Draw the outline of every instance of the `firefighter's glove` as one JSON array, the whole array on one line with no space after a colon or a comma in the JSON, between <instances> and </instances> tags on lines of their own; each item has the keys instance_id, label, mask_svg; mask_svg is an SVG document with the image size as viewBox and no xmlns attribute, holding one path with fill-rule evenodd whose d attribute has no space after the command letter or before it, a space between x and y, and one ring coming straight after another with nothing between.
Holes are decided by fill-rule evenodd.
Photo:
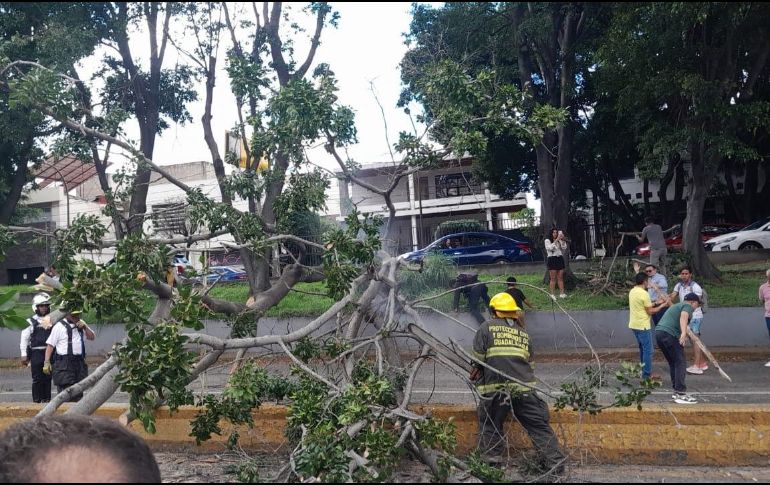
<instances>
[{"instance_id":1,"label":"firefighter's glove","mask_svg":"<svg viewBox=\"0 0 770 485\"><path fill-rule=\"evenodd\" d=\"M52 371L52 367L50 361L45 361L42 370L44 374L49 375L50 375Z\"/></svg>"},{"instance_id":2,"label":"firefighter's glove","mask_svg":"<svg viewBox=\"0 0 770 485\"><path fill-rule=\"evenodd\" d=\"M471 381L478 381L482 376L483 369L475 366L472 369L469 377Z\"/></svg>"},{"instance_id":3,"label":"firefighter's glove","mask_svg":"<svg viewBox=\"0 0 770 485\"><path fill-rule=\"evenodd\" d=\"M86 323L84 320L80 319L76 324L79 329L82 329L86 327Z\"/></svg>"}]
</instances>

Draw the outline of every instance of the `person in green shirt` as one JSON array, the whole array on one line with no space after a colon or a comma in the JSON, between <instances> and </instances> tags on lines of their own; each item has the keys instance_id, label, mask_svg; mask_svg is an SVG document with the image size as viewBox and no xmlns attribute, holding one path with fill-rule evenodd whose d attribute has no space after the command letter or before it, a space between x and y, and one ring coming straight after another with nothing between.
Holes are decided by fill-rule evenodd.
<instances>
[{"instance_id":1,"label":"person in green shirt","mask_svg":"<svg viewBox=\"0 0 770 485\"><path fill-rule=\"evenodd\" d=\"M642 379L648 379L652 377L652 362L653 348L651 328L651 316L670 304L669 299L654 307L647 291L648 283L648 274L641 272L636 274L634 278L635 285L628 294L629 308L629 328L633 331L639 346L640 354L640 360L643 364ZM655 379L661 379L656 374Z\"/></svg>"},{"instance_id":2,"label":"person in green shirt","mask_svg":"<svg viewBox=\"0 0 770 485\"><path fill-rule=\"evenodd\" d=\"M698 294L690 293L684 297L684 301L671 306L666 312L656 327L656 340L669 365L671 378L674 390L673 401L680 404L694 404L698 402L693 396L686 394L685 378L686 374L686 359L684 351L684 347L687 341L687 328L694 311L699 308L701 303Z\"/></svg>"}]
</instances>

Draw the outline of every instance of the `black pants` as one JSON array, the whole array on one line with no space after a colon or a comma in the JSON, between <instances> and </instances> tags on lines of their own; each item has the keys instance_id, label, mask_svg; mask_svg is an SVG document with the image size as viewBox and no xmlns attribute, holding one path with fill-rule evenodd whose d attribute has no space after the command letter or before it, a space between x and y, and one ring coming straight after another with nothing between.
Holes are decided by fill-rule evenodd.
<instances>
[{"instance_id":1,"label":"black pants","mask_svg":"<svg viewBox=\"0 0 770 485\"><path fill-rule=\"evenodd\" d=\"M544 465L549 469L555 466L562 468L565 456L560 449L558 440L549 423L549 411L546 403L533 392L518 395L510 398L507 393L499 392L491 394L484 395L478 406L479 434L479 448L482 453L493 455L499 455L507 451L504 424L511 412L527 432Z\"/></svg>"},{"instance_id":2,"label":"black pants","mask_svg":"<svg viewBox=\"0 0 770 485\"><path fill-rule=\"evenodd\" d=\"M479 309L479 300L483 301L486 306L488 306L490 299L487 286L485 284L481 284L468 288L456 289L453 296L453 308L458 310L460 295L465 294L468 299L469 311L479 324L482 324L485 320Z\"/></svg>"},{"instance_id":3,"label":"black pants","mask_svg":"<svg viewBox=\"0 0 770 485\"><path fill-rule=\"evenodd\" d=\"M45 350L41 349L29 349L28 352L31 368L32 382L32 392L33 402L37 403L48 402L51 400L51 375L47 375L43 373L43 367L45 359Z\"/></svg>"},{"instance_id":4,"label":"black pants","mask_svg":"<svg viewBox=\"0 0 770 485\"><path fill-rule=\"evenodd\" d=\"M83 357L79 355L65 356L57 355L56 360L53 366L53 380L57 385L57 389L59 393L88 377L88 368ZM68 402L77 402L84 396L81 392L69 398Z\"/></svg>"},{"instance_id":5,"label":"black pants","mask_svg":"<svg viewBox=\"0 0 770 485\"><path fill-rule=\"evenodd\" d=\"M665 357L670 367L670 375L674 390L679 393L686 393L685 381L686 371L686 361L684 349L676 338L664 331L656 331L656 338L659 348Z\"/></svg>"}]
</instances>

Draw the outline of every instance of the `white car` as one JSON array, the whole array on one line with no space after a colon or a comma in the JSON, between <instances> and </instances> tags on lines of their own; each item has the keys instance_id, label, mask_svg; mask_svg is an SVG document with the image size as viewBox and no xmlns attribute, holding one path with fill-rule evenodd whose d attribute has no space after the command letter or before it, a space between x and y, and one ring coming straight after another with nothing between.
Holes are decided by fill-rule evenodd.
<instances>
[{"instance_id":1,"label":"white car","mask_svg":"<svg viewBox=\"0 0 770 485\"><path fill-rule=\"evenodd\" d=\"M720 251L743 250L770 248L770 217L767 217L751 224L736 232L727 233L711 239L704 243L704 246L707 251Z\"/></svg>"}]
</instances>

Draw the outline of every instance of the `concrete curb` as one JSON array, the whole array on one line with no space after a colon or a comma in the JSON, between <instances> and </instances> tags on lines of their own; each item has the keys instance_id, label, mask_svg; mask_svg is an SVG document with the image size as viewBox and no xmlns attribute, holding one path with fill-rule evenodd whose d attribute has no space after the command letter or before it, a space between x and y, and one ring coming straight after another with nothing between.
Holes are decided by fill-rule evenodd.
<instances>
[{"instance_id":1,"label":"concrete curb","mask_svg":"<svg viewBox=\"0 0 770 485\"><path fill-rule=\"evenodd\" d=\"M573 453L573 457L585 463L646 464L655 465L766 466L770 459L770 405L703 405L649 404L641 411L630 409L609 409L595 416L568 411L551 411L552 424L562 443ZM243 426L237 427L243 448L268 452L288 451L288 443L283 435L286 413L285 406L264 405L253 413L255 425L253 429ZM195 407L184 407L172 416L165 407L157 411L157 434L149 435L141 431L141 424L135 421L129 426L141 435L155 448L171 446L195 448L194 439L189 436L189 421L198 413ZM452 419L457 428L458 452L466 453L474 448L477 437L476 409L469 406L423 405L412 408L419 412L430 412L437 418ZM0 430L20 421L33 418L42 406L34 404L2 404L0 408ZM531 448L529 439L517 423L509 427L512 451ZM223 436L215 436L200 448L207 450L221 449L233 427L223 423ZM126 405L104 405L95 415L117 420L127 409Z\"/></svg>"}]
</instances>

